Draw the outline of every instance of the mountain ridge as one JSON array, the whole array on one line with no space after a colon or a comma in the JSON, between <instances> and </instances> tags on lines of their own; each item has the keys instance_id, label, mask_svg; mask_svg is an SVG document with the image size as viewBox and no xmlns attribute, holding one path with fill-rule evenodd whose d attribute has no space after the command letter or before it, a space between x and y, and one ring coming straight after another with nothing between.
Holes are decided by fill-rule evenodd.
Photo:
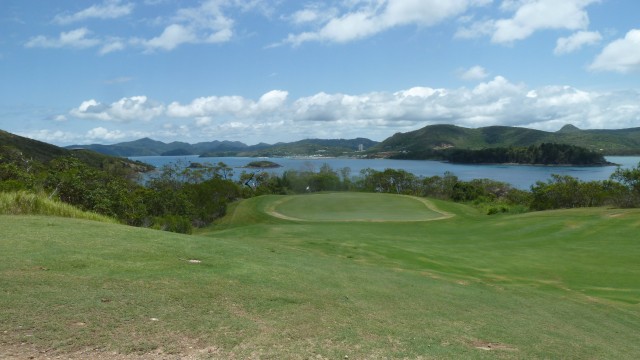
<instances>
[{"instance_id":1,"label":"mountain ridge","mask_svg":"<svg viewBox=\"0 0 640 360\"><path fill-rule=\"evenodd\" d=\"M607 155L640 155L640 128L616 129L611 130L605 129L582 130L572 125L567 125L555 132L551 132L520 127L498 126L492 126L477 128L467 128L454 125L431 125L406 133L397 133L380 143L373 150L383 153L414 153L449 148L476 150L498 147L524 147L546 143L554 143L578 146Z\"/></svg>"},{"instance_id":2,"label":"mountain ridge","mask_svg":"<svg viewBox=\"0 0 640 360\"><path fill-rule=\"evenodd\" d=\"M167 143L147 138L110 145L93 144L89 145L74 145L66 148L85 148L109 155L130 156L168 155L173 154L211 156L268 156L317 155L338 156L344 153L357 152L361 143L365 151L361 153L369 156L382 157L389 153L407 153L452 148L476 150L497 147L523 147L545 143L554 143L578 146L607 155L640 155L640 127L621 129L581 129L569 123L555 132L520 127L504 126L491 126L476 128L469 128L447 124L435 124L405 133L397 133L379 143L365 138L347 139L307 139L290 142L280 142L272 145L263 143L250 146L238 141L212 141L193 144L177 141Z\"/></svg>"}]
</instances>

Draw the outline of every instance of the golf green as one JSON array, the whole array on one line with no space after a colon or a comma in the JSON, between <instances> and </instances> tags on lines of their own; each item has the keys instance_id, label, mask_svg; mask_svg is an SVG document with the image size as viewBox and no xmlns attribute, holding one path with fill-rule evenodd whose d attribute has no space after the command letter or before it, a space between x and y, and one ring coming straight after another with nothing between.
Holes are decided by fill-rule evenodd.
<instances>
[{"instance_id":1,"label":"golf green","mask_svg":"<svg viewBox=\"0 0 640 360\"><path fill-rule=\"evenodd\" d=\"M437 210L428 200L422 198L384 194L352 193L322 193L284 197L274 202L268 210L270 215L289 220L308 221L346 221L350 222L357 221L373 222L400 221L426 221L446 218L452 215Z\"/></svg>"}]
</instances>

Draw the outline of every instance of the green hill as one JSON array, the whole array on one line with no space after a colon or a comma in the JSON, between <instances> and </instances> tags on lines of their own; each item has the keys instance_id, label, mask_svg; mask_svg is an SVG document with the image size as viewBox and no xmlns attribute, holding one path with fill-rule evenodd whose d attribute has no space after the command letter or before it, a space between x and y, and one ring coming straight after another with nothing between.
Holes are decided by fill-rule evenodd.
<instances>
[{"instance_id":1,"label":"green hill","mask_svg":"<svg viewBox=\"0 0 640 360\"><path fill-rule=\"evenodd\" d=\"M132 169L134 171L143 172L151 170L150 165L104 154L84 149L77 149L73 150L60 147L39 141L27 138L4 131L0 130L0 164L3 158L12 160L17 157L27 160L33 160L45 164L56 158L67 156L75 157L90 166L103 169L111 168L114 166Z\"/></svg>"},{"instance_id":2,"label":"green hill","mask_svg":"<svg viewBox=\"0 0 640 360\"><path fill-rule=\"evenodd\" d=\"M359 194L362 207L340 213L340 218L317 217L323 213L331 215L340 195L310 195L303 207L298 199L280 196L257 197L240 202L213 228L194 237L83 220L33 216L0 216L0 285L0 353L9 358L137 358L138 354L151 358L346 358L503 359L560 358L637 359L640 355L640 275L637 240L639 210L583 209L487 217L466 206L430 200L420 209L413 198L396 198L391 219L372 210L389 201L383 194ZM412 215L424 211L424 221L397 222L401 214ZM288 220L270 215L275 212L305 220ZM433 222L435 211L449 216ZM360 221L364 213L376 217L371 221Z\"/></svg>"},{"instance_id":3,"label":"green hill","mask_svg":"<svg viewBox=\"0 0 640 360\"><path fill-rule=\"evenodd\" d=\"M426 150L454 148L478 150L483 148L516 146L523 147L545 143L557 143L577 146L600 152L605 155L628 154L640 155L640 128L613 130L581 130L573 126L566 126L556 132L549 132L518 127L496 126L477 128L465 128L452 125L431 125L415 131L395 134L378 145L371 151L378 152L422 152Z\"/></svg>"}]
</instances>

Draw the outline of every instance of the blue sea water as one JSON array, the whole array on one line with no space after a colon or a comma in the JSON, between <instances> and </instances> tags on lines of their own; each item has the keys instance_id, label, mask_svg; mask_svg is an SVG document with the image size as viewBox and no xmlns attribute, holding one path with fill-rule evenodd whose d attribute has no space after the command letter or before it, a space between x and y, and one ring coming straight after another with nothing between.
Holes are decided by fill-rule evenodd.
<instances>
[{"instance_id":1,"label":"blue sea water","mask_svg":"<svg viewBox=\"0 0 640 360\"><path fill-rule=\"evenodd\" d=\"M329 165L332 169L337 170L347 167L351 169L351 176L357 176L361 170L369 168L379 171L387 169L400 169L422 177L441 176L446 172L450 172L465 181L481 178L486 178L506 182L517 188L528 189L538 181L546 181L551 178L551 174L568 175L585 181L606 180L616 170L616 166L592 167L562 166L496 165L471 165L453 164L437 161L419 160L363 159L343 158L269 158L268 160L283 166L279 168L263 170L271 173L280 174L287 170L305 170L318 171L323 164ZM241 168L249 163L258 159L245 157L223 157L201 158L197 156L144 156L129 158L133 160L137 160L159 167L167 164L180 162L186 166L191 162L216 164L222 162L233 168L236 176L243 171L252 172L257 170ZM640 156L611 156L606 159L625 168L636 167L640 162Z\"/></svg>"}]
</instances>

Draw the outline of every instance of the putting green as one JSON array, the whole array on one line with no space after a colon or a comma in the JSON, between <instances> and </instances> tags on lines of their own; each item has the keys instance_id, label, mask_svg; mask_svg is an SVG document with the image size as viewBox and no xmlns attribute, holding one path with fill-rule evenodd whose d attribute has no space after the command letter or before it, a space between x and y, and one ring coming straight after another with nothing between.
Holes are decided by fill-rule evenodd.
<instances>
[{"instance_id":1,"label":"putting green","mask_svg":"<svg viewBox=\"0 0 640 360\"><path fill-rule=\"evenodd\" d=\"M394 221L398 222L411 221L411 222L437 220L451 217L452 215L439 210L426 199L408 196L385 194L357 193L324 193L283 197L275 201L267 210L270 215L289 220L304 221L339 221L350 222L354 221L377 222Z\"/></svg>"}]
</instances>

